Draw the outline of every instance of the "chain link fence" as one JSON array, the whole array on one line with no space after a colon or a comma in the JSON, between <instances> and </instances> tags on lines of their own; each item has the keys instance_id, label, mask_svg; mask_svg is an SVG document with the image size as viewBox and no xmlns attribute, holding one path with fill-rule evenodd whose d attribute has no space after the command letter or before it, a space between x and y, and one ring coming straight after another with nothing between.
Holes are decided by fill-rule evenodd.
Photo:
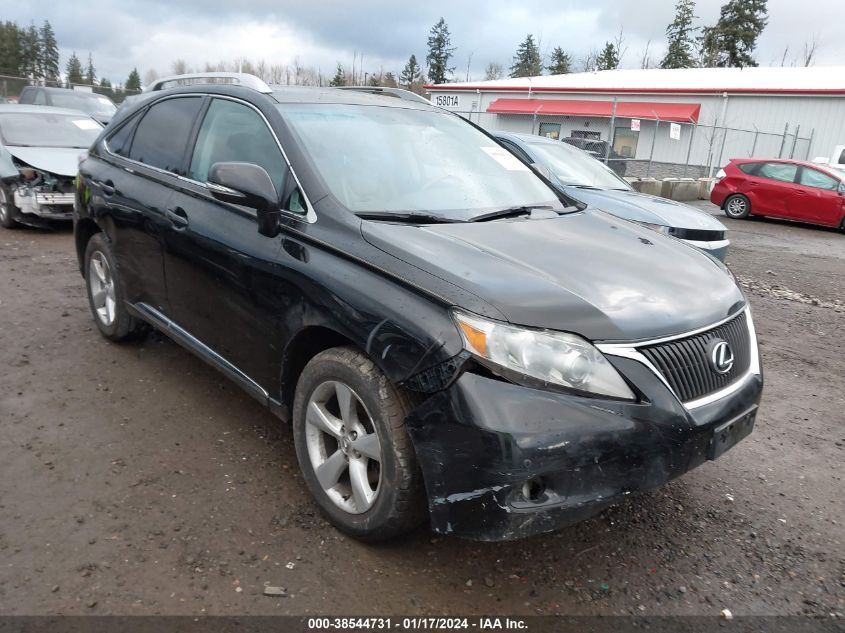
<instances>
[{"instance_id":1,"label":"chain link fence","mask_svg":"<svg viewBox=\"0 0 845 633\"><path fill-rule=\"evenodd\" d=\"M549 137L583 149L624 177L641 178L698 178L711 176L733 158L757 157L808 160L814 132L788 122L779 130L744 129L727 125L704 124L699 122L662 120L657 113L637 119L612 116L544 115L539 111L532 114L495 114L477 110L473 101L473 110L453 111L487 129Z\"/></svg>"},{"instance_id":2,"label":"chain link fence","mask_svg":"<svg viewBox=\"0 0 845 633\"><path fill-rule=\"evenodd\" d=\"M0 74L0 102L16 103L24 87L37 85L46 87L69 88L93 92L107 97L117 104L121 103L127 96L139 94L141 90L128 90L119 86L105 86L85 84L72 84L59 80L34 80L30 78Z\"/></svg>"}]
</instances>

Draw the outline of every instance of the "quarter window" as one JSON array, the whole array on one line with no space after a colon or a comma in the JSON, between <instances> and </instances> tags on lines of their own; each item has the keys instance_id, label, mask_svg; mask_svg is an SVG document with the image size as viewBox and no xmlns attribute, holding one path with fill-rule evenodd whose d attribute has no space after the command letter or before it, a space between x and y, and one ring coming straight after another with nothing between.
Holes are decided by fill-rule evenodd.
<instances>
[{"instance_id":1,"label":"quarter window","mask_svg":"<svg viewBox=\"0 0 845 633\"><path fill-rule=\"evenodd\" d=\"M200 182L206 182L211 166L219 162L243 162L255 164L265 169L270 176L277 192L281 192L286 172L285 162L274 137L262 118L255 110L242 104L224 99L214 99L211 104L200 129L189 170L189 177Z\"/></svg>"},{"instance_id":2,"label":"quarter window","mask_svg":"<svg viewBox=\"0 0 845 633\"><path fill-rule=\"evenodd\" d=\"M832 177L817 170L809 168L803 168L800 178L800 183L806 186L830 190L837 190L839 184L837 180Z\"/></svg>"},{"instance_id":3,"label":"quarter window","mask_svg":"<svg viewBox=\"0 0 845 633\"><path fill-rule=\"evenodd\" d=\"M757 175L761 164L759 163L743 163L738 165L738 168L743 172L750 175Z\"/></svg>"},{"instance_id":4,"label":"quarter window","mask_svg":"<svg viewBox=\"0 0 845 633\"><path fill-rule=\"evenodd\" d=\"M183 97L165 100L153 105L138 124L129 154L129 158L145 164L179 174L192 126L201 106L201 97Z\"/></svg>"},{"instance_id":5,"label":"quarter window","mask_svg":"<svg viewBox=\"0 0 845 633\"><path fill-rule=\"evenodd\" d=\"M128 158L134 130L138 120L137 116L122 126L114 133L110 136L106 142L109 150L114 154Z\"/></svg>"},{"instance_id":6,"label":"quarter window","mask_svg":"<svg viewBox=\"0 0 845 633\"><path fill-rule=\"evenodd\" d=\"M759 170L758 175L770 179L791 183L795 181L797 170L797 165L786 163L763 163Z\"/></svg>"}]
</instances>

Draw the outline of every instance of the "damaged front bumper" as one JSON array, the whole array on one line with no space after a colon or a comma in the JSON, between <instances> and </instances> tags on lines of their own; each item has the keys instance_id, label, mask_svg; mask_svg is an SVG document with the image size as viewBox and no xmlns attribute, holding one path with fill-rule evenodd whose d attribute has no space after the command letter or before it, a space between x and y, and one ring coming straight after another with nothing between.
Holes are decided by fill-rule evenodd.
<instances>
[{"instance_id":1,"label":"damaged front bumper","mask_svg":"<svg viewBox=\"0 0 845 633\"><path fill-rule=\"evenodd\" d=\"M713 449L714 431L735 419L741 433L749 433L762 391L762 375L753 372L743 378L739 387L723 398L689 411L650 369L633 359L610 356L609 361L645 395L640 402L609 401L535 389L470 372L463 373L449 388L432 395L405 420L425 479L433 530L479 540L510 540L556 529L584 520L631 493L653 489L722 453Z\"/></svg>"},{"instance_id":2,"label":"damaged front bumper","mask_svg":"<svg viewBox=\"0 0 845 633\"><path fill-rule=\"evenodd\" d=\"M74 193L38 192L21 186L14 191L14 204L18 211L16 218L19 222L27 223L27 219L58 220L72 220Z\"/></svg>"}]
</instances>

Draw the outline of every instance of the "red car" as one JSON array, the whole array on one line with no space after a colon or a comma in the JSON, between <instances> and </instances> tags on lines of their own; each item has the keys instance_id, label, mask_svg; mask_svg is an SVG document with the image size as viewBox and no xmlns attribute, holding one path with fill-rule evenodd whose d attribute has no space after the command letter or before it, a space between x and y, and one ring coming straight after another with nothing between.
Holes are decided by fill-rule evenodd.
<instances>
[{"instance_id":1,"label":"red car","mask_svg":"<svg viewBox=\"0 0 845 633\"><path fill-rule=\"evenodd\" d=\"M806 222L845 229L845 174L808 162L778 159L734 159L716 174L717 179L711 193L710 200L724 210L729 218L739 219L754 215L775 217Z\"/></svg>"}]
</instances>

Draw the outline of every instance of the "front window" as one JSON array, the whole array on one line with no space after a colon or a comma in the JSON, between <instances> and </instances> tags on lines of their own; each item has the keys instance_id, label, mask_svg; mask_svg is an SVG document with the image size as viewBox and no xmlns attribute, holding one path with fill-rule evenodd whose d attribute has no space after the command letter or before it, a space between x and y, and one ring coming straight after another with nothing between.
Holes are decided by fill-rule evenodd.
<instances>
[{"instance_id":1,"label":"front window","mask_svg":"<svg viewBox=\"0 0 845 633\"><path fill-rule=\"evenodd\" d=\"M79 110L91 114L112 116L115 113L116 107L108 98L91 93L85 94L76 94L71 91L58 93L51 93L51 102L53 106L63 108Z\"/></svg>"},{"instance_id":2,"label":"front window","mask_svg":"<svg viewBox=\"0 0 845 633\"><path fill-rule=\"evenodd\" d=\"M562 143L529 143L530 150L538 157L540 163L546 165L562 185L587 187L603 189L617 189L630 190L628 183L619 177L602 163L583 151Z\"/></svg>"},{"instance_id":3,"label":"front window","mask_svg":"<svg viewBox=\"0 0 845 633\"><path fill-rule=\"evenodd\" d=\"M516 157L472 126L456 116L435 111L410 108L333 104L284 104L279 108L310 156L330 191L345 207L354 212L423 213L454 220L465 220L485 213L508 208L546 206L562 212L563 205L552 190Z\"/></svg>"},{"instance_id":4,"label":"front window","mask_svg":"<svg viewBox=\"0 0 845 633\"><path fill-rule=\"evenodd\" d=\"M38 113L2 113L0 117L0 137L5 145L17 146L88 149L102 130L102 126L94 120L81 114L77 115Z\"/></svg>"}]
</instances>

